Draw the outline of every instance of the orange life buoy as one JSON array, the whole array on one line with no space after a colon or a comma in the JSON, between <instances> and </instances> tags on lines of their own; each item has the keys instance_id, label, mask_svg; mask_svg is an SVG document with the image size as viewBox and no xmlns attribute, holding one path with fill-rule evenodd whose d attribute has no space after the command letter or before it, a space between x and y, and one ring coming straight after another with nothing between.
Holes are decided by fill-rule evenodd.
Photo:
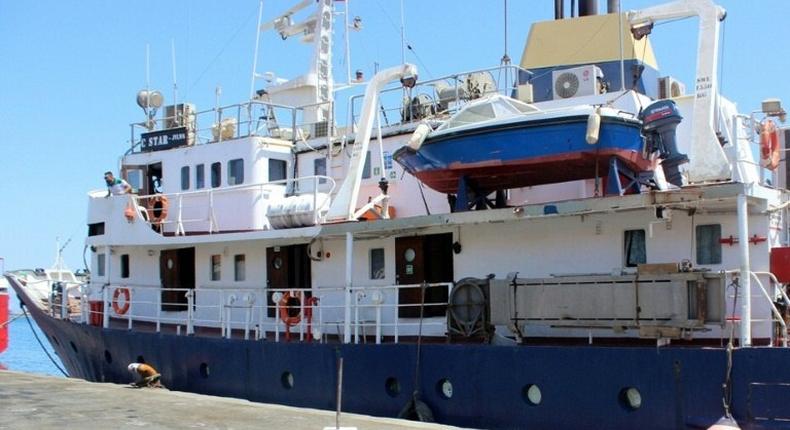
<instances>
[{"instance_id":1,"label":"orange life buoy","mask_svg":"<svg viewBox=\"0 0 790 430\"><path fill-rule=\"evenodd\" d=\"M302 305L303 295L301 291L297 291L292 294L290 291L286 291L282 296L278 304L280 318L286 325L286 327L292 327L300 323L302 316L301 311L295 315L291 316L288 309L295 307L289 304L290 300L294 299L298 300L297 309Z\"/></svg>"},{"instance_id":2,"label":"orange life buoy","mask_svg":"<svg viewBox=\"0 0 790 430\"><path fill-rule=\"evenodd\" d=\"M767 119L761 127L760 138L761 158L762 166L770 170L774 170L778 167L781 158L778 131L776 125L772 120Z\"/></svg>"},{"instance_id":3,"label":"orange life buoy","mask_svg":"<svg viewBox=\"0 0 790 430\"><path fill-rule=\"evenodd\" d=\"M156 196L149 198L146 206L149 222L152 224L161 224L166 219L168 214L169 202L167 197L162 195L156 195Z\"/></svg>"},{"instance_id":4,"label":"orange life buoy","mask_svg":"<svg viewBox=\"0 0 790 430\"><path fill-rule=\"evenodd\" d=\"M117 315L124 315L129 310L131 301L130 300L130 292L128 288L122 287L120 288L116 288L113 294L112 306ZM124 299L122 307L119 305L118 300L121 295L123 295Z\"/></svg>"}]
</instances>

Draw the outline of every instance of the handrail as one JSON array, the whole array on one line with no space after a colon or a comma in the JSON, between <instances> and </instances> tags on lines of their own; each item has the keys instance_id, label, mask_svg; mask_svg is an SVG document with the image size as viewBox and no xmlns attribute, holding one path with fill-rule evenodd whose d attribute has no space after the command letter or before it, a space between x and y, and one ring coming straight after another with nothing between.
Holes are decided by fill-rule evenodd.
<instances>
[{"instance_id":1,"label":"handrail","mask_svg":"<svg viewBox=\"0 0 790 430\"><path fill-rule=\"evenodd\" d=\"M775 320L779 323L782 328L782 347L788 347L788 332L787 325L782 315L776 307L771 297L768 293L759 277L760 276L769 276L773 282L777 284L781 284L773 273L758 271L760 272L750 271L749 276L756 281L763 295L766 299L770 307ZM786 293L782 288L778 288L782 296L786 303L790 303L790 299ZM725 274L739 274L742 272L738 269L722 271ZM752 318L750 321L742 321L741 324L749 324L752 322L759 321Z\"/></svg>"}]
</instances>

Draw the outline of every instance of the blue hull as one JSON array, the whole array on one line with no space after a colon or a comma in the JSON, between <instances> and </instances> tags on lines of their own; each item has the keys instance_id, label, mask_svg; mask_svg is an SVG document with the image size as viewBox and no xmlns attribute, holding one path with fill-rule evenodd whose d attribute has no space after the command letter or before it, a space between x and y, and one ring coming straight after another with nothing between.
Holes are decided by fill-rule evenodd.
<instances>
[{"instance_id":1,"label":"blue hull","mask_svg":"<svg viewBox=\"0 0 790 430\"><path fill-rule=\"evenodd\" d=\"M460 177L465 176L483 189L490 190L513 188L582 179L594 178L597 169L598 175L605 175L609 157L616 156L632 169L640 171L650 169L651 162L643 158L644 141L641 135L641 122L603 116L598 143L592 146L586 142L587 116L574 116L541 120L533 120L457 132L428 138L417 152L405 146L394 153L393 158L409 172L437 191L448 193L455 192Z\"/></svg>"},{"instance_id":2,"label":"blue hull","mask_svg":"<svg viewBox=\"0 0 790 430\"><path fill-rule=\"evenodd\" d=\"M427 403L440 423L479 428L604 429L664 429L707 428L722 415L722 385L727 364L724 348L552 346L506 346L436 344L423 346L420 379L421 398ZM254 401L333 410L338 355L345 357L344 411L394 417L408 401L413 390L416 347L408 344L354 345L281 343L162 334L100 328L57 320L33 310L36 321L48 337L71 376L99 382L129 383L131 378L125 366L141 357L161 371L165 386L175 390L248 399ZM787 428L790 411L790 348L749 348L735 351L733 373L733 413L743 429ZM635 387L641 392L642 406L634 411L624 405L620 395L624 387ZM525 402L524 387L536 383L542 392L542 402L535 406ZM442 397L438 382L448 378L453 384L452 399ZM388 378L397 378L401 388L398 394L387 393L385 382ZM283 372L292 372L294 383L290 390L283 385Z\"/></svg>"}]
</instances>

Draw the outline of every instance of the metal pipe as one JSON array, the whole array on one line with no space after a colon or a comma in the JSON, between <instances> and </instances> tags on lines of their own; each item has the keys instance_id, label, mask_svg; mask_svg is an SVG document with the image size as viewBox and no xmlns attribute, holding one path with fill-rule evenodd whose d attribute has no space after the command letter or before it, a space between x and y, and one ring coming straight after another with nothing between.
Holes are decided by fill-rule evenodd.
<instances>
[{"instance_id":1,"label":"metal pipe","mask_svg":"<svg viewBox=\"0 0 790 430\"><path fill-rule=\"evenodd\" d=\"M555 0L554 3L555 20L565 19L564 18L564 0Z\"/></svg>"},{"instance_id":2,"label":"metal pipe","mask_svg":"<svg viewBox=\"0 0 790 430\"><path fill-rule=\"evenodd\" d=\"M620 0L607 0L607 13L609 14L613 14L620 13Z\"/></svg>"},{"instance_id":3,"label":"metal pipe","mask_svg":"<svg viewBox=\"0 0 790 430\"><path fill-rule=\"evenodd\" d=\"M597 0L579 0L579 11L578 16L583 17L581 16L586 16L597 15L598 11L598 7Z\"/></svg>"},{"instance_id":4,"label":"metal pipe","mask_svg":"<svg viewBox=\"0 0 790 430\"><path fill-rule=\"evenodd\" d=\"M748 203L745 193L740 193L737 197L737 218L739 242L740 264L741 262L739 279L741 292L741 317L740 346L743 347L751 346L752 342L751 333L751 283L749 254L748 225Z\"/></svg>"},{"instance_id":5,"label":"metal pipe","mask_svg":"<svg viewBox=\"0 0 790 430\"><path fill-rule=\"evenodd\" d=\"M350 325L351 315L351 304L353 265L353 234L350 232L346 232L346 279L345 286L344 325L343 343L347 344L351 342L351 329Z\"/></svg>"}]
</instances>

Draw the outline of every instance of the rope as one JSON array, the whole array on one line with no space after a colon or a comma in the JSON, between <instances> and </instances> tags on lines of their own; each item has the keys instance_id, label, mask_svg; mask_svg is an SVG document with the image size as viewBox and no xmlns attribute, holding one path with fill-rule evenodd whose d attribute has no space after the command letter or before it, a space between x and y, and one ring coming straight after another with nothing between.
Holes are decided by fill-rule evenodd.
<instances>
[{"instance_id":1,"label":"rope","mask_svg":"<svg viewBox=\"0 0 790 430\"><path fill-rule=\"evenodd\" d=\"M63 375L63 376L68 377L68 375L56 361L51 355L42 342L39 337L35 329L32 324L23 304L22 309L24 315L33 333L36 340L52 363Z\"/></svg>"},{"instance_id":2,"label":"rope","mask_svg":"<svg viewBox=\"0 0 790 430\"><path fill-rule=\"evenodd\" d=\"M17 315L5 322L1 324L0 323L0 328L2 328L6 326L17 319L25 315L23 314L19 314Z\"/></svg>"},{"instance_id":3,"label":"rope","mask_svg":"<svg viewBox=\"0 0 790 430\"><path fill-rule=\"evenodd\" d=\"M726 418L731 418L732 388L732 384L731 377L733 364L734 334L735 325L733 320L731 318L730 325L730 331L728 343L726 348L727 368L726 366L725 380L722 386L723 392L722 400ZM739 282L734 280L730 285L734 288L734 295L732 313L733 318L736 310L738 293Z\"/></svg>"}]
</instances>

